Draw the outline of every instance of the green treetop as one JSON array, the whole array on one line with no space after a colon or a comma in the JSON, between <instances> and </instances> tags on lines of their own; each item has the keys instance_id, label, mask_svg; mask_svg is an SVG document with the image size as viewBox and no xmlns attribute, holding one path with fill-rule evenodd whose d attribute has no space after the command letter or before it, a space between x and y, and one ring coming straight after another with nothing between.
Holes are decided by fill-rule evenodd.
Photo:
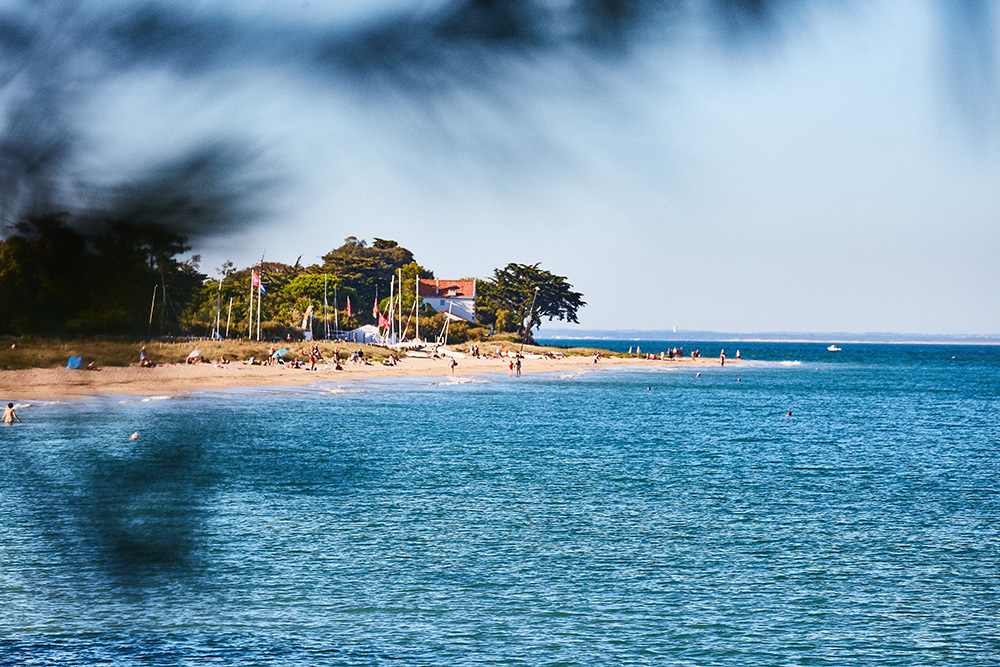
<instances>
[{"instance_id":1,"label":"green treetop","mask_svg":"<svg viewBox=\"0 0 1000 667\"><path fill-rule=\"evenodd\" d=\"M497 331L530 331L540 326L543 315L550 320L557 319L573 322L578 321L576 316L578 309L586 304L581 293L573 291L566 278L541 269L539 263L528 265L511 263L502 269L495 269L492 279L477 282L477 319L480 323L494 326Z\"/></svg>"}]
</instances>

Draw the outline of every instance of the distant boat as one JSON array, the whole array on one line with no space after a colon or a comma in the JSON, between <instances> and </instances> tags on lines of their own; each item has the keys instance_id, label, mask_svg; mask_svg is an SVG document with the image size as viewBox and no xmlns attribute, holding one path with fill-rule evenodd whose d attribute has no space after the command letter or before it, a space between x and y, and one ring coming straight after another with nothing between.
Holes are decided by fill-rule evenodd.
<instances>
[{"instance_id":1,"label":"distant boat","mask_svg":"<svg viewBox=\"0 0 1000 667\"><path fill-rule=\"evenodd\" d=\"M841 348L833 344L829 346L828 345L827 350L832 352L841 351L842 348Z\"/></svg>"}]
</instances>

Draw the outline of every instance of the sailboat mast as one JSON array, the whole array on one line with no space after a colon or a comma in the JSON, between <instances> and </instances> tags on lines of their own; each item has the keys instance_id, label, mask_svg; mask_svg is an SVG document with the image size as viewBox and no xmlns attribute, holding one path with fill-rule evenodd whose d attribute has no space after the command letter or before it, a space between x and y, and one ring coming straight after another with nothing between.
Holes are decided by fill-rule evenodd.
<instances>
[{"instance_id":1,"label":"sailboat mast","mask_svg":"<svg viewBox=\"0 0 1000 667\"><path fill-rule=\"evenodd\" d=\"M257 312L257 340L259 341L261 337L261 314L262 306L263 284L263 276L262 274L264 257L266 253L266 247L263 253L259 265L258 277Z\"/></svg>"},{"instance_id":2,"label":"sailboat mast","mask_svg":"<svg viewBox=\"0 0 1000 667\"><path fill-rule=\"evenodd\" d=\"M393 275L390 286L390 296L387 311L388 318L390 326L389 327L389 341L391 342L395 327L394 319L394 305L393 301L395 292L395 275Z\"/></svg>"}]
</instances>

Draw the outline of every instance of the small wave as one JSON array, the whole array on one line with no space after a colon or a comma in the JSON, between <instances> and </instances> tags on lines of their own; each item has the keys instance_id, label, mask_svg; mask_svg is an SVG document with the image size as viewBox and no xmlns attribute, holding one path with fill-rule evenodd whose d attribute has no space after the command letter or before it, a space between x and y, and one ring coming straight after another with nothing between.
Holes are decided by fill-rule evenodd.
<instances>
[{"instance_id":1,"label":"small wave","mask_svg":"<svg viewBox=\"0 0 1000 667\"><path fill-rule=\"evenodd\" d=\"M432 382L431 385L444 386L448 386L466 384L485 384L490 382L490 380L484 378L462 377L458 377L447 380L438 382Z\"/></svg>"},{"instance_id":2,"label":"small wave","mask_svg":"<svg viewBox=\"0 0 1000 667\"><path fill-rule=\"evenodd\" d=\"M324 388L319 392L322 394L335 395L359 393L364 393L365 390L360 388L351 388L341 387L330 387Z\"/></svg>"},{"instance_id":3,"label":"small wave","mask_svg":"<svg viewBox=\"0 0 1000 667\"><path fill-rule=\"evenodd\" d=\"M66 399L57 399L53 400L40 400L33 402L15 402L14 409L18 409L34 407L47 407L56 406L79 405L79 399L72 400Z\"/></svg>"},{"instance_id":4,"label":"small wave","mask_svg":"<svg viewBox=\"0 0 1000 667\"><path fill-rule=\"evenodd\" d=\"M137 402L148 402L174 399L177 396L167 395L158 395L160 396L138 397L131 397L122 399L118 401L118 404L129 404Z\"/></svg>"}]
</instances>

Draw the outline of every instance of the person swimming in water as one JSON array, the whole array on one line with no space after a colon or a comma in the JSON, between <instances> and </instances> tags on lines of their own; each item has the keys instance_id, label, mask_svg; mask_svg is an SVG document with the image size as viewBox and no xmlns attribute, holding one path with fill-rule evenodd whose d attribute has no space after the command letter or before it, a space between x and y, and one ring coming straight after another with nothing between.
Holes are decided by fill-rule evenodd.
<instances>
[{"instance_id":1,"label":"person swimming in water","mask_svg":"<svg viewBox=\"0 0 1000 667\"><path fill-rule=\"evenodd\" d=\"M18 423L22 423L20 419L17 415L15 411L13 403L8 403L8 405L4 412L2 417L2 421L7 424L12 424L15 419Z\"/></svg>"}]
</instances>

